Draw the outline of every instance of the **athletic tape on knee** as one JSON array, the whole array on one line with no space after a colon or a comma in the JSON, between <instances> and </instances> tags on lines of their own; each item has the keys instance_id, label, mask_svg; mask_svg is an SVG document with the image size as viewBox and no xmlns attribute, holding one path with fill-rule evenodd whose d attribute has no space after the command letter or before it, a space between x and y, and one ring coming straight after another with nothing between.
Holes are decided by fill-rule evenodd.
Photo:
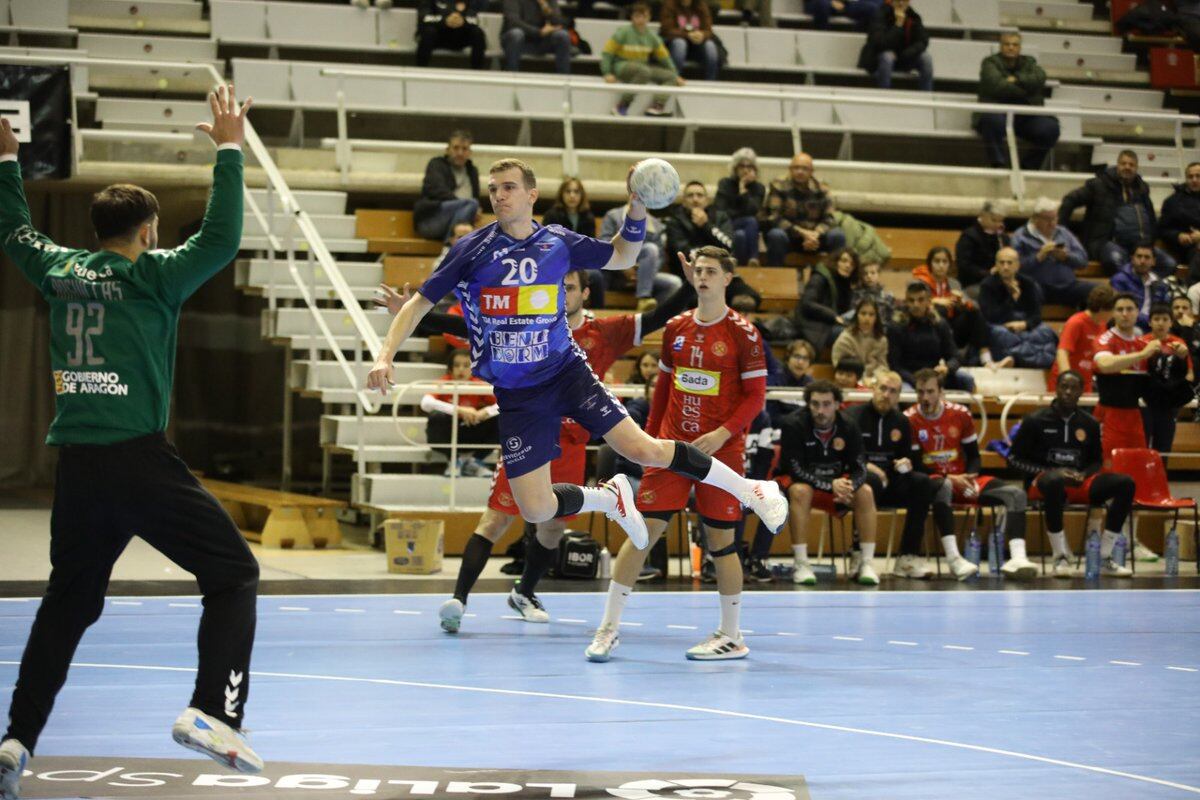
<instances>
[{"instance_id":1,"label":"athletic tape on knee","mask_svg":"<svg viewBox=\"0 0 1200 800\"><path fill-rule=\"evenodd\" d=\"M726 556L738 554L739 549L738 542L735 540L734 542L718 550L713 550L708 554L714 559Z\"/></svg>"},{"instance_id":2,"label":"athletic tape on knee","mask_svg":"<svg viewBox=\"0 0 1200 800\"><path fill-rule=\"evenodd\" d=\"M712 468L712 459L693 445L677 441L673 458L669 470L692 480L703 481Z\"/></svg>"}]
</instances>

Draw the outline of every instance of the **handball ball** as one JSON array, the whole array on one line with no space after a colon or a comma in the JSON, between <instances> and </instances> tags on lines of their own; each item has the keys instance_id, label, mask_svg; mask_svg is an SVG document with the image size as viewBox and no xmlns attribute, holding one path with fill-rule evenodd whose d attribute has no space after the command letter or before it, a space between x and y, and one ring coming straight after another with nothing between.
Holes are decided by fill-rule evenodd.
<instances>
[{"instance_id":1,"label":"handball ball","mask_svg":"<svg viewBox=\"0 0 1200 800\"><path fill-rule=\"evenodd\" d=\"M672 203L678 195L680 188L680 178L674 167L665 160L657 158L649 158L636 163L630 182L630 187L650 209L661 209Z\"/></svg>"}]
</instances>

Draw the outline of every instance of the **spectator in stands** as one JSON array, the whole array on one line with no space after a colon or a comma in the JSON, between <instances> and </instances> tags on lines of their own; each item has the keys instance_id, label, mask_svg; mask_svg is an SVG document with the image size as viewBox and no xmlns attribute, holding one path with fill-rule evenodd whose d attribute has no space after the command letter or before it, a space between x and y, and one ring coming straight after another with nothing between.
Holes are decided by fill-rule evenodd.
<instances>
[{"instance_id":1,"label":"spectator in stands","mask_svg":"<svg viewBox=\"0 0 1200 800\"><path fill-rule=\"evenodd\" d=\"M452 247L456 244L459 239L468 234L475 229L475 224L472 220L471 222L458 222L453 225L447 238L442 250L436 258L432 268L436 269Z\"/></svg>"},{"instance_id":2,"label":"spectator in stands","mask_svg":"<svg viewBox=\"0 0 1200 800\"><path fill-rule=\"evenodd\" d=\"M1074 273L1088 265L1088 256L1082 244L1066 226L1058 224L1059 204L1046 197L1039 197L1035 204L1034 212L1027 224L1016 231L1013 237L1013 246L1019 254L1022 274L1034 280L1039 285L1047 303L1067 305L1077 310L1084 305L1089 294L1096 284L1079 280Z\"/></svg>"},{"instance_id":3,"label":"spectator in stands","mask_svg":"<svg viewBox=\"0 0 1200 800\"><path fill-rule=\"evenodd\" d=\"M959 281L952 276L953 262L950 252L947 248L938 246L930 249L925 263L913 269L912 274L914 278L923 282L930 288L933 306L949 325L954 336L955 346L961 351L966 350L968 363L978 363L998 369L1012 366L1013 361L1010 357L994 362L990 348L990 331L977 305L965 297Z\"/></svg>"},{"instance_id":4,"label":"spectator in stands","mask_svg":"<svg viewBox=\"0 0 1200 800\"><path fill-rule=\"evenodd\" d=\"M876 16L883 0L805 0L804 5L805 12L811 15L813 19L813 26L818 29L826 29L830 27L829 21L832 16L849 17L859 29L866 29L872 19Z\"/></svg>"},{"instance_id":5,"label":"spectator in stands","mask_svg":"<svg viewBox=\"0 0 1200 800\"><path fill-rule=\"evenodd\" d=\"M1113 326L1097 338L1094 362L1096 376L1095 381L1099 399L1095 414L1102 426L1102 443L1105 465L1111 465L1111 454L1114 448L1146 448L1144 424L1139 410L1139 402L1145 393L1146 377L1146 360L1160 350L1158 342L1141 342L1141 332L1136 325L1139 305L1135 297L1127 293L1118 293L1114 301Z\"/></svg>"},{"instance_id":6,"label":"spectator in stands","mask_svg":"<svg viewBox=\"0 0 1200 800\"><path fill-rule=\"evenodd\" d=\"M828 261L815 265L806 284L797 309L796 322L802 331L805 339L811 343L818 354L830 347L847 323L847 316L852 309L851 302L854 289L858 282L859 261L856 253L848 248L843 248L832 253Z\"/></svg>"},{"instance_id":7,"label":"spectator in stands","mask_svg":"<svg viewBox=\"0 0 1200 800\"><path fill-rule=\"evenodd\" d=\"M431 159L426 166L420 197L414 207L414 224L417 232L422 238L444 240L459 222L473 223L478 215L480 188L478 171L471 159L472 134L460 129L451 133L445 154Z\"/></svg>"},{"instance_id":8,"label":"spectator in stands","mask_svg":"<svg viewBox=\"0 0 1200 800\"><path fill-rule=\"evenodd\" d=\"M742 17L741 23L743 27L748 26L775 27L775 22L773 18L773 0L736 0L735 5L741 11Z\"/></svg>"},{"instance_id":9,"label":"spectator in stands","mask_svg":"<svg viewBox=\"0 0 1200 800\"><path fill-rule=\"evenodd\" d=\"M566 177L560 183L555 202L545 214L542 221L544 225L554 224L590 237L596 237L596 220L589 203L585 187L577 177ZM605 308L606 279L601 270L587 270L590 308Z\"/></svg>"},{"instance_id":10,"label":"spectator in stands","mask_svg":"<svg viewBox=\"0 0 1200 800\"><path fill-rule=\"evenodd\" d=\"M1019 256L1014 248L1003 248L998 252L994 272L982 281L980 292L980 306L984 319L990 324L992 355L1003 358L1012 357L1017 367L1047 369L1054 364L1057 345L1057 334L1041 320L1041 309L1044 302L1040 288L1033 280L1020 273Z\"/></svg>"},{"instance_id":11,"label":"spectator in stands","mask_svg":"<svg viewBox=\"0 0 1200 800\"><path fill-rule=\"evenodd\" d=\"M908 284L905 295L906 318L887 327L889 367L899 374L909 390L914 387L914 374L924 368L932 369L942 380L945 387L974 392L975 382L971 375L959 369L961 365L950 327L933 309L930 288L920 280Z\"/></svg>"},{"instance_id":12,"label":"spectator in stands","mask_svg":"<svg viewBox=\"0 0 1200 800\"><path fill-rule=\"evenodd\" d=\"M1193 312L1190 302L1185 298L1178 296L1172 299L1171 305L1173 320L1171 334L1187 342L1193 365L1200 363L1200 321Z\"/></svg>"},{"instance_id":13,"label":"spectator in stands","mask_svg":"<svg viewBox=\"0 0 1200 800\"><path fill-rule=\"evenodd\" d=\"M877 262L865 260L861 259L859 284L854 291L851 302L852 309L857 309L858 305L862 300L869 299L875 303L878 318L881 324L886 327L894 322L896 317L896 299L892 292L883 286L881 278L881 265ZM873 374L874 370L868 366L868 373ZM851 311L852 316L856 315L856 311Z\"/></svg>"},{"instance_id":14,"label":"spectator in stands","mask_svg":"<svg viewBox=\"0 0 1200 800\"><path fill-rule=\"evenodd\" d=\"M955 263L959 280L966 296L978 298L978 285L990 272L995 262L996 253L1003 247L1010 246L1011 240L1005 229L1004 209L999 201L986 201L975 222L961 233L955 248Z\"/></svg>"},{"instance_id":15,"label":"spectator in stands","mask_svg":"<svg viewBox=\"0 0 1200 800\"><path fill-rule=\"evenodd\" d=\"M668 264L678 268L677 253L682 253L690 257L691 251L704 246L717 246L728 250L733 248L733 226L728 214L711 207L706 187L700 181L690 181L684 187L681 202L670 208L665 220Z\"/></svg>"},{"instance_id":16,"label":"spectator in stands","mask_svg":"<svg viewBox=\"0 0 1200 800\"><path fill-rule=\"evenodd\" d=\"M655 381L659 372L659 355L657 351L647 350L640 355L635 363L635 367L627 382L631 384L645 384L652 385Z\"/></svg>"},{"instance_id":17,"label":"spectator in stands","mask_svg":"<svg viewBox=\"0 0 1200 800\"><path fill-rule=\"evenodd\" d=\"M416 61L418 66L428 66L434 49L459 51L470 47L470 65L472 69L481 70L485 68L486 37L479 23L479 15L485 6L484 0L421 0L418 11L419 23Z\"/></svg>"},{"instance_id":18,"label":"spectator in stands","mask_svg":"<svg viewBox=\"0 0 1200 800\"><path fill-rule=\"evenodd\" d=\"M840 333L833 345L831 361L836 365L850 359L863 363L866 374L874 375L878 370L887 368L888 358L888 340L884 324L881 318L880 307L873 298L865 297L855 302L853 322Z\"/></svg>"},{"instance_id":19,"label":"spectator in stands","mask_svg":"<svg viewBox=\"0 0 1200 800\"><path fill-rule=\"evenodd\" d=\"M1175 186L1173 194L1164 201L1159 222L1159 233L1167 248L1178 261L1189 265L1188 285L1200 283L1200 162L1192 162L1186 167L1184 183Z\"/></svg>"},{"instance_id":20,"label":"spectator in stands","mask_svg":"<svg viewBox=\"0 0 1200 800\"><path fill-rule=\"evenodd\" d=\"M871 262L884 265L891 257L891 251L873 226L845 212L834 208L831 213L834 226L842 231L846 241L846 246L852 249L858 254L861 263L865 264Z\"/></svg>"},{"instance_id":21,"label":"spectator in stands","mask_svg":"<svg viewBox=\"0 0 1200 800\"><path fill-rule=\"evenodd\" d=\"M1068 371L1076 372L1083 382L1083 392L1093 392L1094 356L1098 337L1106 330L1111 319L1116 294L1111 286L1101 284L1093 288L1088 297L1085 310L1072 315L1063 326L1056 351L1055 363L1048 376L1048 389L1057 385L1057 376Z\"/></svg>"},{"instance_id":22,"label":"spectator in stands","mask_svg":"<svg viewBox=\"0 0 1200 800\"><path fill-rule=\"evenodd\" d=\"M638 300L638 312L649 311L684 284L681 277L660 270L663 264L662 253L666 245L664 225L652 214L646 214L647 228L646 237L638 254L636 264L635 293ZM627 207L619 206L608 211L602 220L600 238L605 241L611 240L623 226ZM617 288L620 281L625 280L625 275L618 271L606 270L602 272L609 288Z\"/></svg>"},{"instance_id":23,"label":"spectator in stands","mask_svg":"<svg viewBox=\"0 0 1200 800\"><path fill-rule=\"evenodd\" d=\"M829 187L815 179L813 159L806 153L797 153L790 162L788 175L771 182L766 204L760 216L760 223L764 229L769 265L781 267L788 252L827 253L845 246L845 235L833 222Z\"/></svg>"},{"instance_id":24,"label":"spectator in stands","mask_svg":"<svg viewBox=\"0 0 1200 800\"><path fill-rule=\"evenodd\" d=\"M1011 31L1000 35L1000 52L984 58L981 64L978 97L980 103L1032 106L1044 106L1046 73L1033 57L1021 54L1022 39L1019 32ZM1057 118L1049 115L1019 114L1013 118L1014 135L1032 145L1020 160L1022 170L1040 170L1061 134ZM976 114L975 126L984 141L990 167L1008 168L1010 163L1006 132L1006 115L998 112Z\"/></svg>"},{"instance_id":25,"label":"spectator in stands","mask_svg":"<svg viewBox=\"0 0 1200 800\"><path fill-rule=\"evenodd\" d=\"M1090 258L1098 260L1107 275L1114 275L1129 259L1130 252L1140 241L1154 241L1157 226L1155 213L1148 186L1138 173L1138 156L1131 150L1123 150L1119 153L1116 166L1103 168L1083 185L1065 196L1059 211L1059 224L1068 225L1076 208L1086 207L1082 240ZM1165 277L1173 273L1176 262L1166 252L1155 248L1155 260L1160 274Z\"/></svg>"},{"instance_id":26,"label":"spectator in stands","mask_svg":"<svg viewBox=\"0 0 1200 800\"><path fill-rule=\"evenodd\" d=\"M867 39L860 53L858 66L874 76L879 88L890 88L894 71L916 72L918 77L918 88L923 91L933 91L933 61L928 49L929 37L917 12L910 7L910 0L892 0L891 4L884 4L879 7L868 26Z\"/></svg>"},{"instance_id":27,"label":"spectator in stands","mask_svg":"<svg viewBox=\"0 0 1200 800\"><path fill-rule=\"evenodd\" d=\"M559 9L558 0L503 0L503 25L501 40L506 71L519 71L521 55L545 55L553 53L556 73L565 74L570 73L571 37L565 29L565 20Z\"/></svg>"},{"instance_id":28,"label":"spectator in stands","mask_svg":"<svg viewBox=\"0 0 1200 800\"><path fill-rule=\"evenodd\" d=\"M833 383L845 392L866 390L870 388L863 384L862 380L865 373L865 367L862 361L848 357L834 363L834 370ZM844 408L855 403L848 401L841 406Z\"/></svg>"},{"instance_id":29,"label":"spectator in stands","mask_svg":"<svg viewBox=\"0 0 1200 800\"><path fill-rule=\"evenodd\" d=\"M677 85L682 86L685 82L676 69L675 64L661 38L649 27L650 7L642 2L636 2L630 8L630 24L617 29L604 46L601 56L601 73L607 83L621 82L635 84ZM650 116L669 116L668 96L656 95L644 113ZM624 117L636 95L629 93L621 96L612 113Z\"/></svg>"},{"instance_id":30,"label":"spectator in stands","mask_svg":"<svg viewBox=\"0 0 1200 800\"><path fill-rule=\"evenodd\" d=\"M1138 305L1137 325L1144 331L1149 329L1149 315L1151 306L1158 303L1169 303L1171 295L1168 283L1156 274L1155 269L1157 248L1148 242L1141 242L1134 247L1129 263L1123 266L1112 278L1111 282L1113 290L1119 293L1127 293L1134 297Z\"/></svg>"},{"instance_id":31,"label":"spectator in stands","mask_svg":"<svg viewBox=\"0 0 1200 800\"><path fill-rule=\"evenodd\" d=\"M717 80L720 63L720 55L713 36L712 16L705 0L665 0L662 6L660 20L660 32L678 72L682 73L687 60L699 62L705 80Z\"/></svg>"},{"instance_id":32,"label":"spectator in stands","mask_svg":"<svg viewBox=\"0 0 1200 800\"><path fill-rule=\"evenodd\" d=\"M796 339L789 344L783 370L777 383L768 381L769 385L781 388L804 388L814 381L811 370L816 354L811 344L802 339ZM767 400L766 408L771 420L771 427L780 428L783 417L803 404L802 400L785 399Z\"/></svg>"},{"instance_id":33,"label":"spectator in stands","mask_svg":"<svg viewBox=\"0 0 1200 800\"><path fill-rule=\"evenodd\" d=\"M1150 333L1143 335L1140 342L1159 344L1160 350L1147 359L1147 383L1142 411L1146 439L1149 447L1164 453L1171 452L1176 430L1176 424L1180 408L1193 399L1192 385L1195 378L1194 365L1185 340L1172 334L1172 314L1170 306L1156 303L1150 311Z\"/></svg>"},{"instance_id":34,"label":"spectator in stands","mask_svg":"<svg viewBox=\"0 0 1200 800\"><path fill-rule=\"evenodd\" d=\"M732 153L732 174L719 180L715 201L715 208L729 215L732 222L734 234L733 252L739 263L757 266L760 232L758 216L766 200L766 188L758 179L757 155L752 148L744 147Z\"/></svg>"},{"instance_id":35,"label":"spectator in stands","mask_svg":"<svg viewBox=\"0 0 1200 800\"><path fill-rule=\"evenodd\" d=\"M447 477L454 472L465 477L492 477L492 472L481 461L490 453L491 447L468 447L472 445L493 445L498 437L498 407L492 395L460 395L455 406L453 395L448 393L430 393L423 396L419 407L427 414L427 441L432 445L446 445L450 442L456 414L459 428L457 439L460 450L456 460L446 471ZM447 362L447 372L438 381L483 382L471 374L471 356L467 350L453 350ZM434 448L448 452L446 447Z\"/></svg>"}]
</instances>

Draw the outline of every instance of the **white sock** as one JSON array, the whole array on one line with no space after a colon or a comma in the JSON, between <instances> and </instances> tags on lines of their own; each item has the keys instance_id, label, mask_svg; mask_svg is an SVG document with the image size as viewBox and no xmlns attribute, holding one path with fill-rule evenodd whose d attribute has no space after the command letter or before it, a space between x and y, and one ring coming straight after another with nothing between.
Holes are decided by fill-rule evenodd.
<instances>
[{"instance_id":1,"label":"white sock","mask_svg":"<svg viewBox=\"0 0 1200 800\"><path fill-rule=\"evenodd\" d=\"M957 541L955 535L946 535L941 538L945 555L948 561L953 561L960 557Z\"/></svg>"},{"instance_id":2,"label":"white sock","mask_svg":"<svg viewBox=\"0 0 1200 800\"><path fill-rule=\"evenodd\" d=\"M1102 559L1110 558L1119 533L1105 530L1101 536L1101 555Z\"/></svg>"},{"instance_id":3,"label":"white sock","mask_svg":"<svg viewBox=\"0 0 1200 800\"><path fill-rule=\"evenodd\" d=\"M612 579L609 587L606 602L604 616L600 626L618 626L626 603L632 591L632 587L622 585Z\"/></svg>"},{"instance_id":4,"label":"white sock","mask_svg":"<svg viewBox=\"0 0 1200 800\"><path fill-rule=\"evenodd\" d=\"M794 560L800 562L806 562L808 559L808 548L807 544L792 545Z\"/></svg>"},{"instance_id":5,"label":"white sock","mask_svg":"<svg viewBox=\"0 0 1200 800\"><path fill-rule=\"evenodd\" d=\"M739 625L741 593L734 595L720 595L721 610L719 631L733 639L737 639L741 633Z\"/></svg>"},{"instance_id":6,"label":"white sock","mask_svg":"<svg viewBox=\"0 0 1200 800\"><path fill-rule=\"evenodd\" d=\"M715 486L731 494L736 498L749 489L753 482L738 474L724 463L712 457L709 473L702 479L703 483Z\"/></svg>"},{"instance_id":7,"label":"white sock","mask_svg":"<svg viewBox=\"0 0 1200 800\"><path fill-rule=\"evenodd\" d=\"M870 563L874 557L876 544L875 542L862 542L860 545L861 554L864 563Z\"/></svg>"},{"instance_id":8,"label":"white sock","mask_svg":"<svg viewBox=\"0 0 1200 800\"><path fill-rule=\"evenodd\" d=\"M1051 542L1053 552L1056 557L1061 556L1070 558L1073 555L1068 546L1064 531L1057 532L1049 532L1048 535Z\"/></svg>"},{"instance_id":9,"label":"white sock","mask_svg":"<svg viewBox=\"0 0 1200 800\"><path fill-rule=\"evenodd\" d=\"M983 366L987 366L993 363L993 358L989 350L984 349L980 353L980 360Z\"/></svg>"},{"instance_id":10,"label":"white sock","mask_svg":"<svg viewBox=\"0 0 1200 800\"><path fill-rule=\"evenodd\" d=\"M1011 557L1014 559L1026 560L1026 543L1024 539L1013 539L1008 542Z\"/></svg>"},{"instance_id":11,"label":"white sock","mask_svg":"<svg viewBox=\"0 0 1200 800\"><path fill-rule=\"evenodd\" d=\"M579 513L598 511L608 513L616 510L617 504L617 495L615 491L606 487L584 487L580 487L583 494L583 503Z\"/></svg>"}]
</instances>

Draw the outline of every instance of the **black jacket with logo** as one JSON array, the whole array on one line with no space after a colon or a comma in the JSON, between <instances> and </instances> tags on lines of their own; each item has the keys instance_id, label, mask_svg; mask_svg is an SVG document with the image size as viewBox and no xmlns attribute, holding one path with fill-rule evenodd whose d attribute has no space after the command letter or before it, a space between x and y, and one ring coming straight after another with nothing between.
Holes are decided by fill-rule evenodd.
<instances>
[{"instance_id":1,"label":"black jacket with logo","mask_svg":"<svg viewBox=\"0 0 1200 800\"><path fill-rule=\"evenodd\" d=\"M1064 418L1056 401L1048 407L1039 409L1024 418L1013 441L1008 460L1009 466L1024 474L1027 486L1042 472L1053 469L1074 469L1088 476L1098 472L1102 466L1103 456L1100 424L1094 417L1081 408Z\"/></svg>"},{"instance_id":2,"label":"black jacket with logo","mask_svg":"<svg viewBox=\"0 0 1200 800\"><path fill-rule=\"evenodd\" d=\"M806 407L787 414L782 423L781 449L782 453L781 464L793 480L811 485L815 489L830 492L835 479L848 475L856 491L867 477L861 435L856 425L841 412L837 412L828 444L822 442L815 432L811 413Z\"/></svg>"},{"instance_id":3,"label":"black jacket with logo","mask_svg":"<svg viewBox=\"0 0 1200 800\"><path fill-rule=\"evenodd\" d=\"M849 420L859 429L866 463L874 464L884 471L890 481L895 475L894 460L912 457L912 432L907 418L897 408L881 415L870 401L850 408L846 413Z\"/></svg>"}]
</instances>

